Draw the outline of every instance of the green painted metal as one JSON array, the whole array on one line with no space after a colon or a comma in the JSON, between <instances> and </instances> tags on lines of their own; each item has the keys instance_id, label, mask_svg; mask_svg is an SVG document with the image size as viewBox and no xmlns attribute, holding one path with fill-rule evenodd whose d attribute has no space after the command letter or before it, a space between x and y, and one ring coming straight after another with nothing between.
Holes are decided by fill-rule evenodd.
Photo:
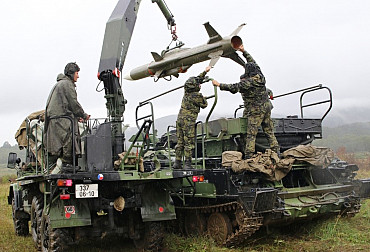
<instances>
[{"instance_id":1,"label":"green painted metal","mask_svg":"<svg viewBox=\"0 0 370 252\"><path fill-rule=\"evenodd\" d=\"M172 169L161 169L163 170L159 170L151 172L139 172L135 170L131 170L117 171L120 177L120 180L125 181L133 181L154 180L160 180L173 179Z\"/></svg>"},{"instance_id":2,"label":"green painted metal","mask_svg":"<svg viewBox=\"0 0 370 252\"><path fill-rule=\"evenodd\" d=\"M52 228L74 227L81 226L86 226L91 225L91 217L88 203L88 199L76 199L72 198L68 200L56 200L51 203L49 214Z\"/></svg>"},{"instance_id":3,"label":"green painted metal","mask_svg":"<svg viewBox=\"0 0 370 252\"><path fill-rule=\"evenodd\" d=\"M174 206L168 190L166 190L159 184L155 184L151 183L146 185L141 195L142 199L141 215L144 222L149 221L158 221L171 220L176 219L175 207Z\"/></svg>"}]
</instances>

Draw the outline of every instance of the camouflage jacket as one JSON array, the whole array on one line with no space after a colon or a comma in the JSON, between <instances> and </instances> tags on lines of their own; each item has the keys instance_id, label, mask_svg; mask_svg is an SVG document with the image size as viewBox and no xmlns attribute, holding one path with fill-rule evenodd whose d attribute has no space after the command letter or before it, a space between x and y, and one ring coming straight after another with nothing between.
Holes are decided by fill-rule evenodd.
<instances>
[{"instance_id":1,"label":"camouflage jacket","mask_svg":"<svg viewBox=\"0 0 370 252\"><path fill-rule=\"evenodd\" d=\"M220 90L228 91L234 94L238 92L241 93L244 103L244 105L247 110L253 107L261 107L264 103L268 101L267 90L266 92L265 82L266 84L265 77L261 74L254 75L256 76L241 79L239 83L231 84L226 84L220 83ZM244 51L243 55L247 60L247 62L251 62L256 63L250 54ZM258 69L260 67L257 65Z\"/></svg>"},{"instance_id":2,"label":"camouflage jacket","mask_svg":"<svg viewBox=\"0 0 370 252\"><path fill-rule=\"evenodd\" d=\"M199 91L199 89L196 89L191 92L185 90L181 106L178 117L186 117L190 120L194 120L195 121L200 111L200 108L206 108L208 104L206 99ZM202 72L198 77L199 78L204 78L206 74L206 72Z\"/></svg>"}]
</instances>

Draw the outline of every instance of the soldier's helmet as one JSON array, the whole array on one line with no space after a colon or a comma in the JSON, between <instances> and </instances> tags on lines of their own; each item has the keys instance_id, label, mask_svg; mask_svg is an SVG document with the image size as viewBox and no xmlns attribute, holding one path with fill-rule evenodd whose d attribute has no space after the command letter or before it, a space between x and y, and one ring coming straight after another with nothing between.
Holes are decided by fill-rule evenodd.
<instances>
[{"instance_id":1,"label":"soldier's helmet","mask_svg":"<svg viewBox=\"0 0 370 252\"><path fill-rule=\"evenodd\" d=\"M200 80L196 77L191 77L185 82L185 86L184 87L186 92L190 93L191 92L196 92L200 91Z\"/></svg>"},{"instance_id":2,"label":"soldier's helmet","mask_svg":"<svg viewBox=\"0 0 370 252\"><path fill-rule=\"evenodd\" d=\"M80 71L80 69L78 65L74 62L71 62L69 63L65 66L64 73L67 77L68 76L72 81L73 79L75 71L76 72Z\"/></svg>"},{"instance_id":3,"label":"soldier's helmet","mask_svg":"<svg viewBox=\"0 0 370 252\"><path fill-rule=\"evenodd\" d=\"M248 62L247 64L246 62L245 69L245 73L239 77L242 79L245 78L252 77L258 74L262 74L259 68L256 64L252 62Z\"/></svg>"}]
</instances>

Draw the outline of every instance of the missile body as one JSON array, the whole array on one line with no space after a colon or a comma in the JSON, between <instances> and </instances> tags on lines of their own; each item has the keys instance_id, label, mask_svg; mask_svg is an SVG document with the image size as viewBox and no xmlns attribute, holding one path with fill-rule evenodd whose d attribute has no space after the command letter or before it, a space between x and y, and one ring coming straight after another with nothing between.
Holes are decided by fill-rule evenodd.
<instances>
[{"instance_id":1,"label":"missile body","mask_svg":"<svg viewBox=\"0 0 370 252\"><path fill-rule=\"evenodd\" d=\"M152 76L152 77L161 78L168 76L173 76L178 77L180 73L184 73L194 64L211 59L210 66L212 66L217 62L220 57L228 57L244 67L245 63L243 59L240 58L236 52L236 50L242 43L242 39L237 34L245 24L240 25L231 35L223 38L217 33L211 25L207 21L204 25L210 38L207 44L192 48L182 48L183 44L169 50L165 51L160 55L154 52L152 54L154 61L131 70L129 74L124 78L128 80L137 80Z\"/></svg>"}]
</instances>

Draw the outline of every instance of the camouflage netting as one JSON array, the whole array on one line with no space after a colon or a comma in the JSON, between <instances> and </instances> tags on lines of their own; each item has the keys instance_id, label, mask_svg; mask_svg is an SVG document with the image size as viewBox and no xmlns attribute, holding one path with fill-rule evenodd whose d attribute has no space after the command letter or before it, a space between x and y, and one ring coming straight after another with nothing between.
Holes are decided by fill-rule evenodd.
<instances>
[{"instance_id":1,"label":"camouflage netting","mask_svg":"<svg viewBox=\"0 0 370 252\"><path fill-rule=\"evenodd\" d=\"M318 147L310 145L299 145L299 146L289 149L282 153L282 157L285 158L293 158L297 161L303 161L313 165L316 166L324 168L328 167L334 158L334 153L330 148L324 147Z\"/></svg>"},{"instance_id":2,"label":"camouflage netting","mask_svg":"<svg viewBox=\"0 0 370 252\"><path fill-rule=\"evenodd\" d=\"M30 145L30 149L36 157L36 153L37 153L37 157L40 165L40 163L42 159L42 151L40 150L41 144L42 146L43 124L44 120L45 110L41 110L33 113L27 116L20 126L15 135L15 138L18 144L19 149L23 149L27 147L28 143ZM29 121L30 122L28 126L32 132L30 133L32 133L31 137L27 138L27 121ZM33 127L37 124L41 125L39 126L41 127ZM37 142L37 147L36 145Z\"/></svg>"},{"instance_id":3,"label":"camouflage netting","mask_svg":"<svg viewBox=\"0 0 370 252\"><path fill-rule=\"evenodd\" d=\"M44 120L44 118L45 110L41 110L33 113L27 116L20 126L15 135L15 138L17 142L20 149L26 148L28 143L27 141L26 122L27 118L30 121L36 120L40 120L42 123ZM42 134L42 132L40 135L41 138Z\"/></svg>"},{"instance_id":4,"label":"camouflage netting","mask_svg":"<svg viewBox=\"0 0 370 252\"><path fill-rule=\"evenodd\" d=\"M243 160L241 159L242 153L234 151L227 151L223 153L222 158L222 165L225 166L231 167L234 172L250 171L253 172L260 172L266 175L268 180L275 181L281 180L291 169L294 159L280 159L276 153L269 149L264 153L259 152L249 159Z\"/></svg>"},{"instance_id":5,"label":"camouflage netting","mask_svg":"<svg viewBox=\"0 0 370 252\"><path fill-rule=\"evenodd\" d=\"M334 157L334 152L328 148L322 147L317 147L310 145L300 145L285 151L282 155L283 159L280 159L276 153L269 149L264 153L259 152L249 159L242 160L242 153L235 151L225 151L222 155L222 165L226 167L231 167L233 171L238 173L243 171L258 172L264 173L269 181L278 181L285 177L292 167L293 163L298 162L305 162L318 167L325 168L330 164Z\"/></svg>"}]
</instances>

